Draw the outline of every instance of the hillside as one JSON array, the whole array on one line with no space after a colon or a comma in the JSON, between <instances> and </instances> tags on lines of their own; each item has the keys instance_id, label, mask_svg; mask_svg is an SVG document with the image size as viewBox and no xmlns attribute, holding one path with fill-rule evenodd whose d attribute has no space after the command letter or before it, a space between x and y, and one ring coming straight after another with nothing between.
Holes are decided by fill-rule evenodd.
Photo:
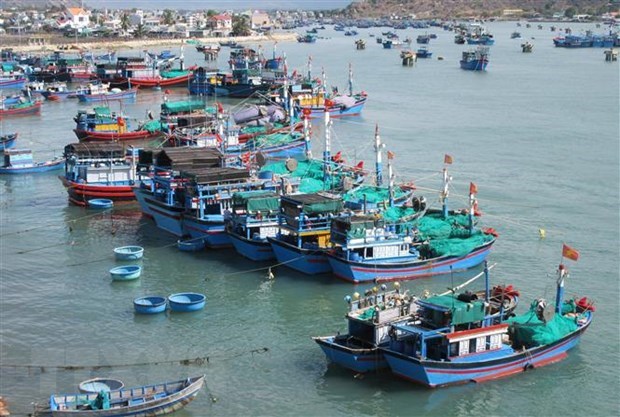
<instances>
[{"instance_id":1,"label":"hillside","mask_svg":"<svg viewBox=\"0 0 620 417\"><path fill-rule=\"evenodd\" d=\"M616 0L361 0L353 3L343 10L344 16L352 18L375 17L387 17L392 16L407 17L414 13L417 18L449 18L473 16L487 17L492 16L501 16L503 11L519 9L530 15L534 13L550 16L554 13L568 11L573 13L598 15L611 11L617 10L620 6L620 1Z\"/></svg>"}]
</instances>

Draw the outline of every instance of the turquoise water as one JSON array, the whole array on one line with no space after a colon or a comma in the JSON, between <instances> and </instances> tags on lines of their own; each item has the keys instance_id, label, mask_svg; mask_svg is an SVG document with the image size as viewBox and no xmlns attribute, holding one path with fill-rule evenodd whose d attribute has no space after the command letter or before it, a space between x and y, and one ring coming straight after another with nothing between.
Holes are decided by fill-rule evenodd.
<instances>
[{"instance_id":1,"label":"turquoise water","mask_svg":"<svg viewBox=\"0 0 620 417\"><path fill-rule=\"evenodd\" d=\"M364 89L370 97L361 117L333 122L333 150L343 149L348 161L364 159L371 168L374 125L378 123L382 138L394 153L397 178L411 180L435 206L444 154L453 155L451 204L463 206L470 181L477 183L483 222L501 234L489 261L498 264L491 273L493 282L512 284L521 290L524 309L534 297L554 298L554 271L560 261L563 241L581 252L579 262L566 261L571 272L566 294L593 297L598 315L579 346L563 362L503 380L430 391L384 374L359 377L330 365L310 337L346 331L344 295L365 290L326 276L305 277L279 267L272 282L265 280L267 264L255 264L228 250L187 254L173 248L175 240L141 217L136 204L114 209L111 213L97 213L67 205L66 192L54 174L0 177L0 395L9 399L14 414L29 413L32 402L45 402L50 392L73 392L80 381L97 376L115 377L130 386L207 374L207 389L178 416L298 415L363 416L403 415L462 416L497 415L620 415L618 365L620 358L618 344L620 155L619 142L619 63L604 63L602 49L569 50L553 48L550 29L518 28L524 39L509 39L515 23L497 23L488 25L496 39L487 73L462 72L457 64L464 46L453 44L453 33L432 29L439 36L429 44L435 58L418 61L414 67L401 67L398 50L383 50L368 34L380 35L380 29L359 30L368 43L365 51L355 51L354 39L328 29L316 44L280 43L277 49L287 53L289 68L304 72L308 55L312 55L313 75L325 68L329 84L346 88L348 62L353 65L356 90ZM72 118L82 105L66 101L45 103L41 115L3 121L3 131L19 130L19 147L31 147L40 160L61 152L63 145L75 141ZM207 293L205 311L144 317L133 315L132 298L149 294L167 295L185 290ZM108 270L114 266L113 247L138 243L146 248L141 279L133 283L112 283ZM459 275L418 280L407 285L415 294L427 290L440 292L473 276L477 270ZM140 91L137 101L122 106L135 119L144 119L148 110L158 110L162 92ZM315 123L314 154L321 154L322 123ZM180 365L178 359L209 357L208 364ZM189 45L185 50L186 62L205 62ZM527 39L535 44L532 54L521 54L520 44ZM414 39L426 29L401 31ZM86 366L67 371L52 366ZM181 98L185 91L178 89L170 99ZM218 60L221 68L227 60L225 52ZM587 27L571 24L574 33ZM546 239L539 239L539 229L546 230Z\"/></svg>"}]
</instances>

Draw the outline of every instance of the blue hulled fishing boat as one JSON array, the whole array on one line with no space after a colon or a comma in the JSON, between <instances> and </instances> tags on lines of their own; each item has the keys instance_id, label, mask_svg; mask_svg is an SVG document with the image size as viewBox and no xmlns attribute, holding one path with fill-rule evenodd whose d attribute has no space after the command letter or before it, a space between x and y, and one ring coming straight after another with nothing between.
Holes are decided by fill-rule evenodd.
<instances>
[{"instance_id":1,"label":"blue hulled fishing boat","mask_svg":"<svg viewBox=\"0 0 620 417\"><path fill-rule=\"evenodd\" d=\"M0 166L0 174L6 174L11 175L35 173L40 173L60 169L65 159L57 157L47 161L41 162L34 162L33 159L32 151L28 149L4 149L4 162L2 166Z\"/></svg>"},{"instance_id":2,"label":"blue hulled fishing boat","mask_svg":"<svg viewBox=\"0 0 620 417\"><path fill-rule=\"evenodd\" d=\"M462 57L460 61L460 65L461 69L473 71L485 71L489 61L489 47L479 47L475 50L464 51L462 54Z\"/></svg>"},{"instance_id":3,"label":"blue hulled fishing boat","mask_svg":"<svg viewBox=\"0 0 620 417\"><path fill-rule=\"evenodd\" d=\"M348 304L349 308L345 317L348 324L348 332L344 334L313 338L321 348L330 362L351 370L362 373L376 371L389 368L381 349L389 346L390 338L390 330L393 325L414 319L418 311L417 298L400 288L400 284L396 282L393 290L388 291L386 284L366 290L362 296L357 291L351 296L346 296L345 300ZM491 290L488 300L488 311L495 322L510 316L518 303L518 292L511 287L496 286ZM485 299L486 290L474 292L465 291L456 298L463 300ZM485 273L481 273L459 286L441 296L453 293L477 279Z\"/></svg>"},{"instance_id":4,"label":"blue hulled fishing boat","mask_svg":"<svg viewBox=\"0 0 620 417\"><path fill-rule=\"evenodd\" d=\"M391 326L389 347L380 348L392 372L397 376L428 387L439 387L470 382L482 382L512 375L557 362L567 357L567 352L578 344L581 336L591 324L594 310L593 303L587 298L564 300L564 284L568 274L567 268L560 263L557 273L557 287L555 305L549 304L543 299L535 300L525 314L497 322L493 320L485 306L485 300L461 299L452 295L417 300L418 311L414 319ZM568 257L575 260L577 252L568 247Z\"/></svg>"}]
</instances>

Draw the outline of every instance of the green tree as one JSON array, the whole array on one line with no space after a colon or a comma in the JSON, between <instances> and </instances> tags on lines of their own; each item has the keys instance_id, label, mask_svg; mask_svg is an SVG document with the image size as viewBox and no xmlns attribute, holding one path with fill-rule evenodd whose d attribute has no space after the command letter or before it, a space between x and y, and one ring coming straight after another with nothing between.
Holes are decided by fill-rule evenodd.
<instances>
[{"instance_id":1,"label":"green tree","mask_svg":"<svg viewBox=\"0 0 620 417\"><path fill-rule=\"evenodd\" d=\"M139 23L136 27L135 31L134 32L135 37L140 38L144 37L146 34L146 26L141 23Z\"/></svg>"},{"instance_id":2,"label":"green tree","mask_svg":"<svg viewBox=\"0 0 620 417\"><path fill-rule=\"evenodd\" d=\"M167 25L171 25L175 23L175 16L173 11L169 9L165 9L162 15L163 24Z\"/></svg>"},{"instance_id":3,"label":"green tree","mask_svg":"<svg viewBox=\"0 0 620 417\"><path fill-rule=\"evenodd\" d=\"M206 16L209 17L211 17L217 14L218 13L214 10L210 9L206 12Z\"/></svg>"},{"instance_id":4,"label":"green tree","mask_svg":"<svg viewBox=\"0 0 620 417\"><path fill-rule=\"evenodd\" d=\"M120 19L120 26L122 30L126 32L130 26L130 21L129 16L127 13L123 13Z\"/></svg>"},{"instance_id":5,"label":"green tree","mask_svg":"<svg viewBox=\"0 0 620 417\"><path fill-rule=\"evenodd\" d=\"M237 15L232 17L232 36L249 36L251 33L247 16L243 15Z\"/></svg>"},{"instance_id":6,"label":"green tree","mask_svg":"<svg viewBox=\"0 0 620 417\"><path fill-rule=\"evenodd\" d=\"M570 19L571 18L573 18L577 12L575 8L573 7L568 7L565 12L565 16Z\"/></svg>"}]
</instances>

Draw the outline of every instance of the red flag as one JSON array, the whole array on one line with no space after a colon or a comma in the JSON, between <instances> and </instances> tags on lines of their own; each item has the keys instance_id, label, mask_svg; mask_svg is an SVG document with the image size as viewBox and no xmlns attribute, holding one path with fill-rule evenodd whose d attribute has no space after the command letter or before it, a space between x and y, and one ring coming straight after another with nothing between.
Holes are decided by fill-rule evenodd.
<instances>
[{"instance_id":1,"label":"red flag","mask_svg":"<svg viewBox=\"0 0 620 417\"><path fill-rule=\"evenodd\" d=\"M579 252L565 244L563 244L562 255L562 257L570 259L576 261L579 259Z\"/></svg>"},{"instance_id":2,"label":"red flag","mask_svg":"<svg viewBox=\"0 0 620 417\"><path fill-rule=\"evenodd\" d=\"M354 168L357 170L363 170L364 165L364 161L360 161Z\"/></svg>"},{"instance_id":3,"label":"red flag","mask_svg":"<svg viewBox=\"0 0 620 417\"><path fill-rule=\"evenodd\" d=\"M453 159L451 155L445 154L444 157L444 164L451 164L453 163Z\"/></svg>"},{"instance_id":4,"label":"red flag","mask_svg":"<svg viewBox=\"0 0 620 417\"><path fill-rule=\"evenodd\" d=\"M478 192L477 185L475 183L471 182L470 185L469 193L472 194L477 194Z\"/></svg>"},{"instance_id":5,"label":"red flag","mask_svg":"<svg viewBox=\"0 0 620 417\"><path fill-rule=\"evenodd\" d=\"M394 159L395 154L393 152L389 151L387 151L387 158L390 160Z\"/></svg>"}]
</instances>

